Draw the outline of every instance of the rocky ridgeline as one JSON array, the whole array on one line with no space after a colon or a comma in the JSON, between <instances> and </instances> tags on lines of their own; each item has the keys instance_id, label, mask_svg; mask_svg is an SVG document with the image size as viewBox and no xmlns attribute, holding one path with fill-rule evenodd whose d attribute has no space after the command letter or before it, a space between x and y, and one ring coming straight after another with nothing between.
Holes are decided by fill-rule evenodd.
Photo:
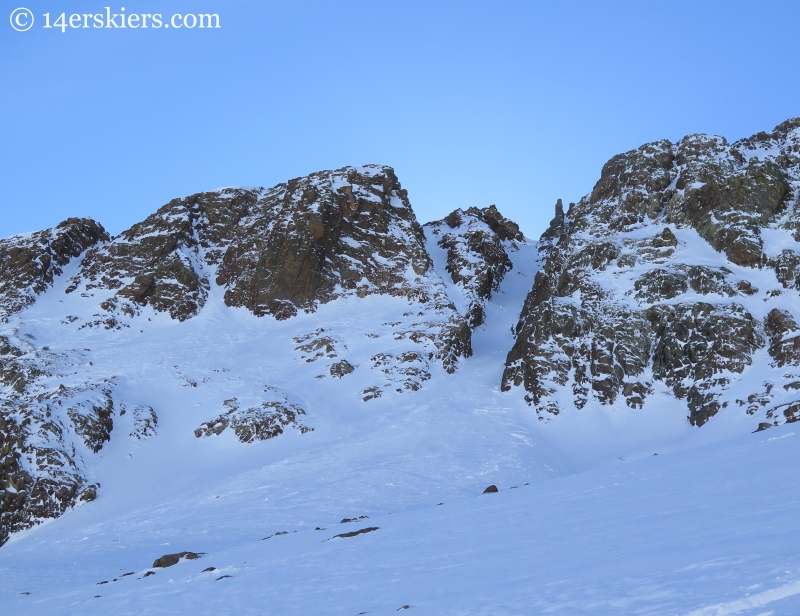
<instances>
[{"instance_id":1,"label":"rocky ridgeline","mask_svg":"<svg viewBox=\"0 0 800 616\"><path fill-rule=\"evenodd\" d=\"M371 165L315 173L268 189L226 189L175 200L110 242L89 249L67 292L94 293L103 298L94 323L110 328L123 326L146 305L181 321L195 316L206 302L212 281L224 289L224 304L248 309L256 315L285 319L341 297L381 294L403 297L420 306L427 318L406 334L431 346L433 356L452 372L459 358L471 355L469 327L450 301L425 249L425 236L391 167Z\"/></svg>"},{"instance_id":2,"label":"rocky ridgeline","mask_svg":"<svg viewBox=\"0 0 800 616\"><path fill-rule=\"evenodd\" d=\"M0 545L14 532L97 496L97 486L87 481L89 461L111 438L156 436L158 417L151 404L123 399L115 378L101 378L83 349L53 352L24 329L25 310L46 292L92 307L79 315L53 315L65 340L81 329L145 329L159 312L181 323L198 315L212 298L266 319L289 320L340 299L354 304L369 296L391 296L404 302L394 321L372 325L364 332L370 352L356 358L340 323L316 323L289 343L299 366L309 366L309 379L357 379L364 402L388 393L418 391L439 371L453 372L471 353L471 332L486 319L486 307L510 268L523 234L494 207L459 210L423 228L415 218L406 193L389 166L363 166L316 173L270 188L229 188L175 200L113 239L94 221L71 218L54 229L0 240ZM762 427L800 419L800 210L800 119L730 145L723 138L692 135L675 144L663 140L609 160L593 192L565 211L561 204L539 244L542 265L524 305L502 379L503 390L521 387L542 419L590 405L646 409L657 393L679 400L693 425L701 425L726 406L745 410ZM314 413L293 394L250 382L192 428L199 440L231 434L244 444L274 438L290 428L302 433L312 430ZM174 373L186 387L198 387L189 375ZM434 252L446 271L432 268Z\"/></svg>"},{"instance_id":3,"label":"rocky ridgeline","mask_svg":"<svg viewBox=\"0 0 800 616\"><path fill-rule=\"evenodd\" d=\"M98 486L87 482L87 462L113 437L147 438L156 435L159 417L151 406L122 399L115 379L98 378L83 349L55 353L19 331L25 309L64 275L58 293L75 294L95 308L93 316L60 315L64 338L83 327L112 330L147 327L145 314L163 313L180 322L197 316L214 290L227 306L245 308L257 316L284 320L337 299L387 295L407 300L409 308L399 321L375 325L390 328L386 349L361 363L376 375L376 384L360 392L364 402L379 397L386 391L417 391L432 377L432 362L453 373L459 360L471 355L469 319L474 328L479 310L511 265L507 254L521 238L518 228L492 208L454 212L446 220L448 230L439 240L448 251L448 273L475 303L467 315L458 313L426 249L426 238L392 169L379 165L315 173L271 188L229 188L175 200L113 239L98 224L88 219L69 219L54 229L0 240L0 318L7 325L0 332L0 546L13 533L96 497ZM226 399L217 413L194 430L198 438L217 436L228 430L244 443L274 438L289 428L308 433L305 408L271 386ZM357 368L340 355L347 348L329 328L321 328L295 338L297 358L312 365L326 364L320 377L343 379ZM198 386L189 376L175 374L185 387Z\"/></svg>"},{"instance_id":4,"label":"rocky ridgeline","mask_svg":"<svg viewBox=\"0 0 800 616\"><path fill-rule=\"evenodd\" d=\"M660 385L688 405L690 423L701 426L724 406L741 405L768 425L800 418L797 396L800 341L798 327L800 276L800 118L781 123L774 131L729 144L723 138L692 134L675 144L663 140L614 157L605 166L593 191L565 212L559 200L555 217L539 243L543 264L516 326L517 341L507 357L502 389L524 386L527 400L543 418L592 403L608 405L620 402L639 409ZM762 365L751 368L760 351L766 350ZM747 368L753 376L745 384L741 378Z\"/></svg>"}]
</instances>

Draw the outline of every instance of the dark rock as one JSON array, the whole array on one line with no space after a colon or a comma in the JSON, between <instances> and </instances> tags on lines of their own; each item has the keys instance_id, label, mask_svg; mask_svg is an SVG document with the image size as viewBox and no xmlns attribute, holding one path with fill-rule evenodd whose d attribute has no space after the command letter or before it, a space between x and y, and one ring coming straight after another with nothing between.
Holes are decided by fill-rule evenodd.
<instances>
[{"instance_id":1,"label":"dark rock","mask_svg":"<svg viewBox=\"0 0 800 616\"><path fill-rule=\"evenodd\" d=\"M229 578L233 577L229 575L224 575L219 577L214 581L219 581L223 579Z\"/></svg>"},{"instance_id":2,"label":"dark rock","mask_svg":"<svg viewBox=\"0 0 800 616\"><path fill-rule=\"evenodd\" d=\"M90 502L96 499L97 494L96 490L97 486L93 485L85 489L81 495L80 498L81 501Z\"/></svg>"},{"instance_id":3,"label":"dark rock","mask_svg":"<svg viewBox=\"0 0 800 616\"><path fill-rule=\"evenodd\" d=\"M170 567L178 563L183 558L190 560L198 559L204 553L184 552L179 552L181 553L167 554L155 560L152 566L155 568L163 568Z\"/></svg>"},{"instance_id":4,"label":"dark rock","mask_svg":"<svg viewBox=\"0 0 800 616\"><path fill-rule=\"evenodd\" d=\"M368 527L363 529L335 535L335 536L331 538L347 538L375 531L379 529L379 527Z\"/></svg>"},{"instance_id":5,"label":"dark rock","mask_svg":"<svg viewBox=\"0 0 800 616\"><path fill-rule=\"evenodd\" d=\"M155 575L155 572L152 571L148 571L141 577L145 578L152 575Z\"/></svg>"},{"instance_id":6,"label":"dark rock","mask_svg":"<svg viewBox=\"0 0 800 616\"><path fill-rule=\"evenodd\" d=\"M485 304L498 289L501 282L506 274L513 266L508 253L518 250L517 242L525 240L517 224L501 216L494 204L488 208L479 209L473 207L466 210L456 210L442 220L425 224L425 228L433 237L439 247L447 251L446 269L454 284L461 289L469 305L465 316L471 328L479 327L485 320Z\"/></svg>"},{"instance_id":7,"label":"dark rock","mask_svg":"<svg viewBox=\"0 0 800 616\"><path fill-rule=\"evenodd\" d=\"M350 364L347 360L342 360L331 365L330 370L330 375L336 378L341 378L345 375L350 373L354 371L355 367Z\"/></svg>"},{"instance_id":8,"label":"dark rock","mask_svg":"<svg viewBox=\"0 0 800 616\"><path fill-rule=\"evenodd\" d=\"M99 243L109 240L109 236L100 224L88 218L69 218L55 228L26 235L20 235L0 240L0 322L7 322L8 316L26 307L35 301L35 296L41 293L52 284L54 277L61 274L65 265L83 253L86 249Z\"/></svg>"},{"instance_id":9,"label":"dark rock","mask_svg":"<svg viewBox=\"0 0 800 616\"><path fill-rule=\"evenodd\" d=\"M781 367L787 365L800 365L800 328L792 316L786 311L775 308L771 310L764 322L764 329L770 340L769 353L774 360L775 365Z\"/></svg>"},{"instance_id":10,"label":"dark rock","mask_svg":"<svg viewBox=\"0 0 800 616\"><path fill-rule=\"evenodd\" d=\"M236 243L226 248L216 281L227 288L225 299L228 305L245 306L256 314L266 314L274 311L273 302L290 303L297 309L310 309L316 303L329 301L335 297L334 287L338 284L345 290L407 295L411 290L402 271L373 260L371 255L378 254L389 262L411 266L417 275L424 275L431 263L423 245L424 235L411 210L406 193L401 187L392 169L388 167L369 166L360 169L346 168L333 172L321 172L280 185L261 195L252 213L262 218L257 224L240 230ZM406 236L403 241L386 231L395 224ZM357 270L353 270L353 263L360 263Z\"/></svg>"},{"instance_id":11,"label":"dark rock","mask_svg":"<svg viewBox=\"0 0 800 616\"><path fill-rule=\"evenodd\" d=\"M773 427L773 424L764 422L760 422L758 425L758 429L753 432L760 432L768 429Z\"/></svg>"},{"instance_id":12,"label":"dark rock","mask_svg":"<svg viewBox=\"0 0 800 616\"><path fill-rule=\"evenodd\" d=\"M499 491L497 487L493 484L489 486L483 491L483 494L492 493L496 493Z\"/></svg>"}]
</instances>

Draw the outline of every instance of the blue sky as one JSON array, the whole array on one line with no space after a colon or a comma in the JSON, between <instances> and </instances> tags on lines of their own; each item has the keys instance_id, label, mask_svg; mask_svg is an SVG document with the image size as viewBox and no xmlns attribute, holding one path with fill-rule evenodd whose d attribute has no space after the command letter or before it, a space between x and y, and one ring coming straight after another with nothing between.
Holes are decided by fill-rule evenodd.
<instances>
[{"instance_id":1,"label":"blue sky","mask_svg":"<svg viewBox=\"0 0 800 616\"><path fill-rule=\"evenodd\" d=\"M92 216L115 235L173 198L228 185L271 185L318 170L372 162L393 165L422 222L442 217L456 207L496 205L536 238L550 220L557 197L572 202L591 190L605 161L615 154L661 138L677 139L694 132L718 133L732 140L764 130L800 113L800 56L794 31L800 20L800 3L790 2L321 2L250 0L121 0L0 0L0 237L52 226L70 216ZM220 29L43 29L43 14L102 13L108 5L112 12L163 14L218 13ZM28 32L15 32L8 17L20 5L31 9L37 20Z\"/></svg>"}]
</instances>

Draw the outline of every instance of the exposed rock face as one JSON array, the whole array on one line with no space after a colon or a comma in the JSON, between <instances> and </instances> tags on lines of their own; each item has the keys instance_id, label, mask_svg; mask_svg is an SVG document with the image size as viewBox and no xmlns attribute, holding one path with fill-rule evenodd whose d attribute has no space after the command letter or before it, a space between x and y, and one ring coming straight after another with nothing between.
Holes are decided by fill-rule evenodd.
<instances>
[{"instance_id":1,"label":"exposed rock face","mask_svg":"<svg viewBox=\"0 0 800 616\"><path fill-rule=\"evenodd\" d=\"M67 291L104 296L95 320L84 325L114 328L129 326L123 317L135 317L145 305L181 321L195 316L207 301L211 280L223 288L226 305L245 308L257 315L285 319L340 297L382 295L402 297L419 305L428 318L407 324L420 343L428 348L449 372L454 370L459 358L471 356L470 331L454 307L439 276L432 270L423 231L414 215L406 193L390 167L371 165L315 173L268 189L227 189L174 200L112 241L89 250ZM486 216L501 234L513 233L514 224L493 212Z\"/></svg>"},{"instance_id":2,"label":"exposed rock face","mask_svg":"<svg viewBox=\"0 0 800 616\"><path fill-rule=\"evenodd\" d=\"M298 309L311 310L318 304L352 292L362 297L375 292L427 300L423 279L431 264L424 246L424 235L411 210L406 191L402 189L391 167L368 166L317 173L279 185L262 193L251 214L253 223L236 228L236 239L224 253L216 282L226 288L225 300L228 305L246 307L258 315L270 313L280 318Z\"/></svg>"},{"instance_id":3,"label":"exposed rock face","mask_svg":"<svg viewBox=\"0 0 800 616\"><path fill-rule=\"evenodd\" d=\"M87 290L102 288L116 290L113 302L135 312L137 305L149 305L180 320L194 316L207 300L210 277L225 289L225 303L230 306L242 306L259 316L271 314L280 320L352 292L361 297L374 293L398 295L427 302L436 291L423 279L431 263L424 247L424 234L392 169L388 167L369 166L320 172L268 189L227 189L174 200L143 221L87 255L80 273L74 279L76 289L82 281Z\"/></svg>"},{"instance_id":4,"label":"exposed rock face","mask_svg":"<svg viewBox=\"0 0 800 616\"><path fill-rule=\"evenodd\" d=\"M70 218L53 229L22 235L0 240L0 322L7 322L8 316L33 303L37 294L41 293L53 283L54 277L61 274L65 265L72 259L79 256L85 249L109 238L104 228L93 220L82 218Z\"/></svg>"},{"instance_id":5,"label":"exposed rock face","mask_svg":"<svg viewBox=\"0 0 800 616\"><path fill-rule=\"evenodd\" d=\"M754 354L767 345L777 367L797 364L796 320L790 313L771 308L788 293L796 307L800 256L800 118L783 123L770 134L763 133L730 145L722 138L694 134L675 144L662 140L610 159L592 193L565 211L559 200L555 216L540 243L543 265L527 298L516 330L517 340L508 357L501 387L523 386L541 418L590 403L610 405L622 400L630 407L641 408L657 386L666 386L675 397L686 402L691 424L701 425L732 400L726 392L752 363ZM773 385L765 383L766 391L753 395L766 407L776 402Z\"/></svg>"},{"instance_id":6,"label":"exposed rock face","mask_svg":"<svg viewBox=\"0 0 800 616\"><path fill-rule=\"evenodd\" d=\"M27 339L3 336L0 340L0 384L2 391L0 402L0 546L6 541L10 533L26 528L43 519L56 517L77 502L95 500L97 485L87 486L83 456L98 452L109 439L113 427L114 405L112 397L113 382L88 380L74 386L54 385L63 377L69 377L75 365L80 363L80 354L68 355L35 350Z\"/></svg>"},{"instance_id":7,"label":"exposed rock face","mask_svg":"<svg viewBox=\"0 0 800 616\"><path fill-rule=\"evenodd\" d=\"M517 224L503 217L494 205L481 209L473 207L466 210L456 210L440 221L428 223L424 226L437 246L446 251L446 270L452 281L461 291L467 304L465 315L469 324L474 329L485 321L485 304L498 289L503 277L514 266L508 254L518 250L518 245L524 238Z\"/></svg>"},{"instance_id":8,"label":"exposed rock face","mask_svg":"<svg viewBox=\"0 0 800 616\"><path fill-rule=\"evenodd\" d=\"M249 212L259 194L258 190L229 189L211 193L203 193L172 201L144 220L121 234L112 241L88 251L77 274L72 279L68 292L96 293L100 291L114 291L100 304L112 326L116 323L113 315L119 312L127 316L138 315L142 306L148 305L158 312L166 312L173 318L181 321L196 315L207 299L213 267L218 263L234 229Z\"/></svg>"},{"instance_id":9,"label":"exposed rock face","mask_svg":"<svg viewBox=\"0 0 800 616\"><path fill-rule=\"evenodd\" d=\"M90 379L68 386L61 381L71 382L76 367L86 363L80 352L53 353L47 347L35 348L30 335L21 335L15 326L9 325L0 334L0 545L4 544L10 533L26 528L40 520L59 515L79 501L90 501L96 497L97 484L87 486L82 455L99 451L109 439L113 426L114 405L111 395L113 383L104 379ZM79 257L88 248L110 238L99 223L86 219L70 218L53 229L0 240L0 322L8 324L11 317L33 303L37 296L48 289L70 261Z\"/></svg>"}]
</instances>

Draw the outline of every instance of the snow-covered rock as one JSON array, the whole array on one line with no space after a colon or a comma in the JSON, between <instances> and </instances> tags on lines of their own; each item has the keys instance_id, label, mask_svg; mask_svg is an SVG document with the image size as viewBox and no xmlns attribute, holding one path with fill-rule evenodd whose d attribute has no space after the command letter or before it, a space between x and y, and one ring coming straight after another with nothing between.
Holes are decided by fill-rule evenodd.
<instances>
[{"instance_id":1,"label":"snow-covered rock","mask_svg":"<svg viewBox=\"0 0 800 616\"><path fill-rule=\"evenodd\" d=\"M529 401L543 419L590 404L648 409L648 400L658 389L668 391L687 410L690 423L701 426L723 408L754 414L754 424L796 421L797 356L786 349L795 343L783 337L794 331L800 303L798 269L800 262L800 118L781 123L771 134L762 133L729 145L724 138L693 134L674 144L663 140L615 157L607 163L593 192L564 212L560 202L539 247L543 264L516 328L517 340L507 359L503 388L524 387Z\"/></svg>"}]
</instances>

